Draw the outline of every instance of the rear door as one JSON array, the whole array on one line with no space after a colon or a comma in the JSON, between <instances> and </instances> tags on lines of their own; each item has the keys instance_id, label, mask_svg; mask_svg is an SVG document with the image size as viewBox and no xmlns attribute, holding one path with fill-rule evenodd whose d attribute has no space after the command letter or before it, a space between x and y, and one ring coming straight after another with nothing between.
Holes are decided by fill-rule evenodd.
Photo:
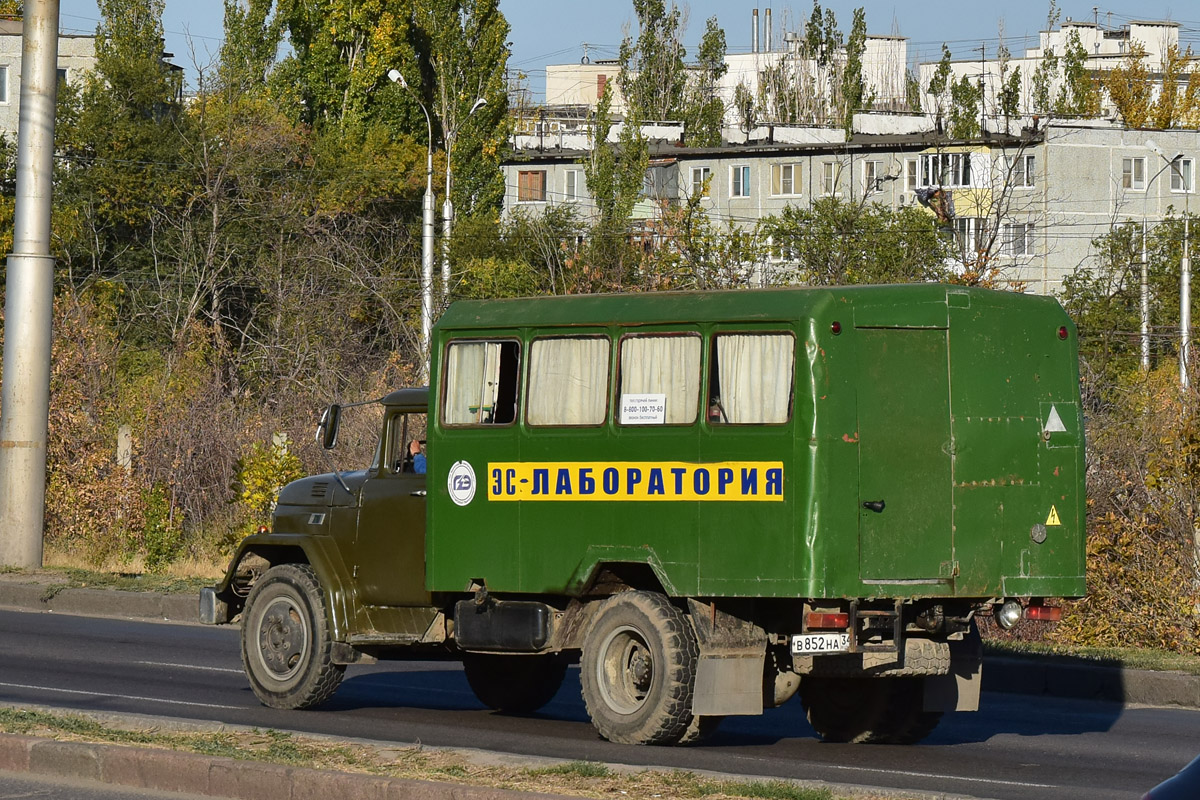
<instances>
[{"instance_id":1,"label":"rear door","mask_svg":"<svg viewBox=\"0 0 1200 800\"><path fill-rule=\"evenodd\" d=\"M953 577L953 470L947 338L946 329L906 328L858 328L858 409L860 476L860 577L866 582L936 582Z\"/></svg>"}]
</instances>

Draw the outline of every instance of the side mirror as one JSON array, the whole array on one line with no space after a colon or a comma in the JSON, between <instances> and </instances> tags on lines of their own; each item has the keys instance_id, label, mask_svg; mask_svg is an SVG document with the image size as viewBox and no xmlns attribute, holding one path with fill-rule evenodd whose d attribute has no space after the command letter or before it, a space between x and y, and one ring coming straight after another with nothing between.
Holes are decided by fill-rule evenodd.
<instances>
[{"instance_id":1,"label":"side mirror","mask_svg":"<svg viewBox=\"0 0 1200 800\"><path fill-rule=\"evenodd\" d=\"M341 410L341 406L337 404L330 404L323 413L317 427L316 440L320 442L325 450L335 448L337 442Z\"/></svg>"}]
</instances>

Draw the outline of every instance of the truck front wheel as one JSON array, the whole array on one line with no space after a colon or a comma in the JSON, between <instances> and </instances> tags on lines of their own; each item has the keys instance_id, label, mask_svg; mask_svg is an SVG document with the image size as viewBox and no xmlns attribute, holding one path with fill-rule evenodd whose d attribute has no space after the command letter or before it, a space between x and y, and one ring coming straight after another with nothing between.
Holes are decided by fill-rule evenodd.
<instances>
[{"instance_id":1,"label":"truck front wheel","mask_svg":"<svg viewBox=\"0 0 1200 800\"><path fill-rule=\"evenodd\" d=\"M606 599L593 619L583 643L581 665L582 694L590 717L601 736L613 742L631 744L663 744L680 742L694 720L691 712L698 652L695 635L683 613L669 603L665 595L631 590Z\"/></svg>"},{"instance_id":2,"label":"truck front wheel","mask_svg":"<svg viewBox=\"0 0 1200 800\"><path fill-rule=\"evenodd\" d=\"M255 585L247 600L242 629L242 661L253 691L263 704L274 708L297 709L319 705L330 698L342 680L345 666L333 664L323 596L316 574L310 566L286 564L270 568Z\"/></svg>"},{"instance_id":3,"label":"truck front wheel","mask_svg":"<svg viewBox=\"0 0 1200 800\"><path fill-rule=\"evenodd\" d=\"M558 655L514 655L466 653L463 658L465 676L477 699L487 707L503 712L531 713L545 706L556 694L564 679L567 667L566 659Z\"/></svg>"}]
</instances>

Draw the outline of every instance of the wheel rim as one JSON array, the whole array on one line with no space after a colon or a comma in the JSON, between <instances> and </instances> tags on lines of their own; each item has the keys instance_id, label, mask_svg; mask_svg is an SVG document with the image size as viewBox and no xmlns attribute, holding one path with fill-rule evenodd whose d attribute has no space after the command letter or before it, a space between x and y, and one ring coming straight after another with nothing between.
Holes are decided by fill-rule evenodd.
<instances>
[{"instance_id":1,"label":"wheel rim","mask_svg":"<svg viewBox=\"0 0 1200 800\"><path fill-rule=\"evenodd\" d=\"M601 695L607 705L615 712L626 715L635 713L645 705L655 681L655 666L651 647L641 632L631 626L622 626L609 634L601 643L596 671L597 684Z\"/></svg>"},{"instance_id":2,"label":"wheel rim","mask_svg":"<svg viewBox=\"0 0 1200 800\"><path fill-rule=\"evenodd\" d=\"M310 643L310 637L305 613L292 598L281 597L272 601L261 616L257 634L257 653L260 662L271 678L282 682L290 680L302 670L306 661Z\"/></svg>"}]
</instances>

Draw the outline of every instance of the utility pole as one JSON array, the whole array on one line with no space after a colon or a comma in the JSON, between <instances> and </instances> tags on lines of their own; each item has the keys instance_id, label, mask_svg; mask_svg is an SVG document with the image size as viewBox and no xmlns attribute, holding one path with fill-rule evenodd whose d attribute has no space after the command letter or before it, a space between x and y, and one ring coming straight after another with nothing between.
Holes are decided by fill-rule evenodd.
<instances>
[{"instance_id":1,"label":"utility pole","mask_svg":"<svg viewBox=\"0 0 1200 800\"><path fill-rule=\"evenodd\" d=\"M42 564L54 272L54 260L50 253L50 232L58 42L59 0L25 0L24 13L13 250L7 259L3 385L0 394L0 565L37 568Z\"/></svg>"}]
</instances>

